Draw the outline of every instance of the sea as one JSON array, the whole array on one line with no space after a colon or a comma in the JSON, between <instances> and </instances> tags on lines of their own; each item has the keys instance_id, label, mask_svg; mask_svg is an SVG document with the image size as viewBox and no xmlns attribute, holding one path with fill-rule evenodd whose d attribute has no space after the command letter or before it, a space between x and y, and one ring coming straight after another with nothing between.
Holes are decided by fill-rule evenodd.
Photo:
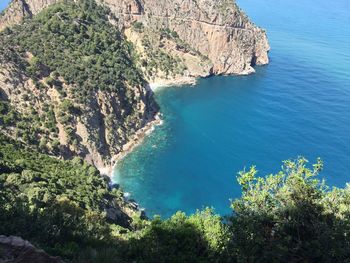
<instances>
[{"instance_id":1,"label":"sea","mask_svg":"<svg viewBox=\"0 0 350 263\"><path fill-rule=\"evenodd\" d=\"M350 181L350 0L300 0L296 1L276 0L237 0L238 4L256 24L266 29L271 47L269 65L256 68L256 73L248 76L219 76L199 80L196 86L168 87L159 89L154 93L163 114L163 125L156 127L154 132L145 139L143 143L117 165L112 180L117 183L144 208L149 218L157 214L166 219L179 210L189 214L206 207L213 207L216 213L223 215L231 214L230 201L241 196L241 190L236 180L238 172L255 165L259 176L276 173L281 169L282 161L303 156L308 159L310 166L319 156L324 162L324 169L320 175L330 186L343 187Z\"/></svg>"}]
</instances>

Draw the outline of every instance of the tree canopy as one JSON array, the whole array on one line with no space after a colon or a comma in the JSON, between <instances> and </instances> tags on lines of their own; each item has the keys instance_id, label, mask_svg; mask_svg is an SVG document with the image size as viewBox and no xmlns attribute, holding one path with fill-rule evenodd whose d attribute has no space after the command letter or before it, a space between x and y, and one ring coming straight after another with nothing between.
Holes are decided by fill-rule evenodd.
<instances>
[{"instance_id":1,"label":"tree canopy","mask_svg":"<svg viewBox=\"0 0 350 263\"><path fill-rule=\"evenodd\" d=\"M145 83L142 75L134 63L133 46L123 38L120 32L108 22L109 10L91 0L75 1L65 1L48 7L33 18L26 21L22 24L6 30L0 34L2 46L0 51L7 60L14 61L23 68L31 78L40 84L39 80L46 78L46 84L59 86L62 79L69 85L74 85L76 94L83 98L87 97L92 89L97 89L116 92L124 95L125 98L132 98L131 90L128 89L126 83L133 86Z\"/></svg>"}]
</instances>

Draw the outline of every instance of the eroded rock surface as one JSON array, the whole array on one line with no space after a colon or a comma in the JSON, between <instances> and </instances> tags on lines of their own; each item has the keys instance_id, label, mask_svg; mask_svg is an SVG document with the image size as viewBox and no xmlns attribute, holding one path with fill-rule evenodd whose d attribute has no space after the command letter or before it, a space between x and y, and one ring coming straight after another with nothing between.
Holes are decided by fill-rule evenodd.
<instances>
[{"instance_id":1,"label":"eroded rock surface","mask_svg":"<svg viewBox=\"0 0 350 263\"><path fill-rule=\"evenodd\" d=\"M6 236L0 235L0 263L64 263L59 257L54 257L49 255L44 251L35 247L28 241L24 240L20 237L14 236Z\"/></svg>"},{"instance_id":2,"label":"eroded rock surface","mask_svg":"<svg viewBox=\"0 0 350 263\"><path fill-rule=\"evenodd\" d=\"M269 46L265 31L254 24L250 20L240 9L234 1L230 0L164 0L160 1L150 0L98 0L98 2L109 7L113 16L110 21L123 30L131 27L137 21L143 24L148 35L150 30L156 37L161 38L160 30L168 29L176 33L183 44L187 44L197 57L189 61L186 57L189 52L178 52L178 47L168 47L163 50L174 58L178 57L188 70L174 75L199 76L204 76L212 74L248 74L254 72L253 65L266 65L269 61L268 54ZM58 0L13 0L9 7L0 18L0 30L10 25L16 24L25 17L30 17L51 4L58 2ZM144 37L140 34L139 37L128 37L132 42L136 43ZM190 67L194 62L201 62L201 69ZM164 72L157 72L153 77L164 77Z\"/></svg>"}]
</instances>

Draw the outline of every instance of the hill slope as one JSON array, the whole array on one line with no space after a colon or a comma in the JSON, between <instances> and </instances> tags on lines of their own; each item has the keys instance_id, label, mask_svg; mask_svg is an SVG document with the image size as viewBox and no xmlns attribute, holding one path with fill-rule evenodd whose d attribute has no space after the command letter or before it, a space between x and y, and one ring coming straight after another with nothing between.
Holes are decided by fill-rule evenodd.
<instances>
[{"instance_id":1,"label":"hill slope","mask_svg":"<svg viewBox=\"0 0 350 263\"><path fill-rule=\"evenodd\" d=\"M0 92L2 109L0 123L3 132L43 152L68 158L78 155L100 168L111 165L115 157L136 132L154 120L158 109L151 92L146 86L142 74L135 65L132 45L123 38L119 31L108 22L108 11L88 0L77 3L70 2L57 4L49 7L33 18L16 27L4 30L0 35Z\"/></svg>"},{"instance_id":2,"label":"hill slope","mask_svg":"<svg viewBox=\"0 0 350 263\"><path fill-rule=\"evenodd\" d=\"M267 54L269 47L265 31L254 25L249 19L239 8L234 1L228 0L213 1L209 0L178 0L172 1L166 0L161 2L152 0L97 0L99 4L110 8L111 12L110 21L122 31L133 31L127 33L128 39L135 44L144 59L143 71L150 82L162 79L177 79L190 76L207 76L211 74L246 74L254 72L252 66L268 64L269 60ZM50 5L61 1L59 0L13 0L9 7L0 18L0 30L10 25L16 24L24 18L31 17Z\"/></svg>"}]
</instances>

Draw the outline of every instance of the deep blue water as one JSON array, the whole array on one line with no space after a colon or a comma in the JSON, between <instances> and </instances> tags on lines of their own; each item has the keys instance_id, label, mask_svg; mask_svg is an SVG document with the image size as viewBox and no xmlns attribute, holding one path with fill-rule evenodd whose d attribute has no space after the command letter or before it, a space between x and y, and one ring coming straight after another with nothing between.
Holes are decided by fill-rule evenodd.
<instances>
[{"instance_id":1,"label":"deep blue water","mask_svg":"<svg viewBox=\"0 0 350 263\"><path fill-rule=\"evenodd\" d=\"M139 148L125 158L115 172L114 179L144 207L148 215L159 214L166 217L179 210L190 213L204 206L212 206L221 214L229 213L229 199L240 196L240 189L236 182L237 171L255 164L262 175L280 170L282 160L302 155L314 162L318 156L324 160L325 168L322 174L330 185L343 186L350 180L350 0L331 1L327 0L301 0L297 1L271 0L260 1L240 0L239 4L256 23L267 30L272 50L270 54L271 62L268 66L257 68L256 74L243 77L216 77L200 80L196 87L180 87L166 88L157 92L156 96L164 115L164 125L157 128Z\"/></svg>"}]
</instances>

